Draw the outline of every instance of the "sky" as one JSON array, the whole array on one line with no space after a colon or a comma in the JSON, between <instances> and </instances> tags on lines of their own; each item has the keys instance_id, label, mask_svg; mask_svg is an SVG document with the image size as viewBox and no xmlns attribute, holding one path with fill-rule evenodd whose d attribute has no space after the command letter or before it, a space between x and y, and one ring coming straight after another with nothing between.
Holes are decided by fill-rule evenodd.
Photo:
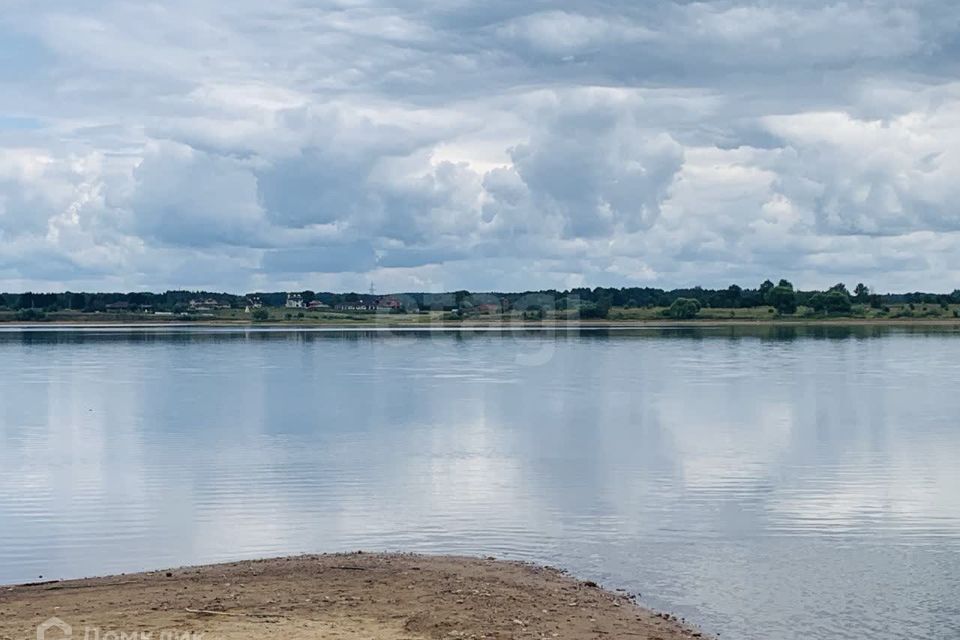
<instances>
[{"instance_id":1,"label":"sky","mask_svg":"<svg viewBox=\"0 0 960 640\"><path fill-rule=\"evenodd\" d=\"M720 0L468 1L462 0L165 0L3 0L0 15L0 290L367 290L372 282L378 291L517 290L587 286L751 286L784 276L805 289L861 281L880 291L950 291L960 287L960 8L954 0Z\"/></svg>"}]
</instances>

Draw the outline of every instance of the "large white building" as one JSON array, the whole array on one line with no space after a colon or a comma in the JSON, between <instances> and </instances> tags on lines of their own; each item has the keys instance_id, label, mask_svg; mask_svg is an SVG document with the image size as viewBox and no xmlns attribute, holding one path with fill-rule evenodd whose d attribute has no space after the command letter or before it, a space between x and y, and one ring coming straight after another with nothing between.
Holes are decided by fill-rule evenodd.
<instances>
[{"instance_id":1,"label":"large white building","mask_svg":"<svg viewBox=\"0 0 960 640\"><path fill-rule=\"evenodd\" d=\"M301 294L293 293L288 293L285 306L288 308L293 308L300 309L304 308L304 304L303 299Z\"/></svg>"}]
</instances>

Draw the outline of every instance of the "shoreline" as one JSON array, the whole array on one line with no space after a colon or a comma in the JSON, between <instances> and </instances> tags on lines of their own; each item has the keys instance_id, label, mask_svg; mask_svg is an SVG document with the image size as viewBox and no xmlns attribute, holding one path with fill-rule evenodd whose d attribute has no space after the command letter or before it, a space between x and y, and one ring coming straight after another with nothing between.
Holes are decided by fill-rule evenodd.
<instances>
[{"instance_id":1,"label":"shoreline","mask_svg":"<svg viewBox=\"0 0 960 640\"><path fill-rule=\"evenodd\" d=\"M705 637L703 633L670 616L642 607L630 596L575 579L560 570L527 563L466 557L361 553L310 555L163 570L113 576L0 587L0 639L37 638L37 627L53 617L73 627L74 638L94 628L102 638L111 633L172 633L178 639L188 634L244 640L264 637L406 640L465 638L564 638L580 640L626 637L653 640L675 640Z\"/></svg>"},{"instance_id":2,"label":"shoreline","mask_svg":"<svg viewBox=\"0 0 960 640\"><path fill-rule=\"evenodd\" d=\"M100 319L87 321L59 320L24 322L0 322L0 329L83 328L129 328L133 327L156 328L195 328L199 327L265 329L393 330L399 331L462 330L496 330L503 331L544 330L555 331L593 329L693 328L754 327L949 327L960 329L960 318L902 319L838 318L812 319L782 319L696 319L679 321L673 320L617 320L574 322L513 322L509 321L471 322L452 322L448 321L395 323L371 321L344 322L276 321L258 322L223 320L158 321L131 319L120 320Z\"/></svg>"}]
</instances>

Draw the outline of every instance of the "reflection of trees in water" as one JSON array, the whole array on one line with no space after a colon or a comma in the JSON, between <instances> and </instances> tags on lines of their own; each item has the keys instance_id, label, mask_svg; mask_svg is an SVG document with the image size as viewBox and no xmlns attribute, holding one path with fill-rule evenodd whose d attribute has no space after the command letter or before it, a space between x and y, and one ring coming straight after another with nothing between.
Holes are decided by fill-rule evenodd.
<instances>
[{"instance_id":1,"label":"reflection of trees in water","mask_svg":"<svg viewBox=\"0 0 960 640\"><path fill-rule=\"evenodd\" d=\"M488 327L384 328L378 329L351 328L195 327L54 327L22 328L0 331L0 345L15 343L25 345L105 343L155 344L160 343L178 345L244 342L286 342L309 343L331 341L360 342L365 341L450 339L458 341L492 337L555 340L604 340L664 338L695 340L724 339L732 340L757 339L768 341L787 341L801 339L830 340L866 339L897 335L932 336L959 333L954 326L941 326L858 324L747 324L719 325L700 324L676 326L620 327L616 326L592 327L563 326L559 327L515 327L508 325Z\"/></svg>"}]
</instances>

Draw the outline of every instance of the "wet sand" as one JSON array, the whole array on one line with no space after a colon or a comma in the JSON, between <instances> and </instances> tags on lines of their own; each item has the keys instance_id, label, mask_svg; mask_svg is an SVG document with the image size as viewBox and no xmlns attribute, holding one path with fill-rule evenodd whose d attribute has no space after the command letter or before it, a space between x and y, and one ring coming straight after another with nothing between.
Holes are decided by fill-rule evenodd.
<instances>
[{"instance_id":1,"label":"wet sand","mask_svg":"<svg viewBox=\"0 0 960 640\"><path fill-rule=\"evenodd\" d=\"M573 640L630 638L642 640L672 640L701 637L700 633L667 616L638 607L628 595L603 590L594 584L576 580L555 569L489 559L357 553L345 555L304 556L199 567L82 580L0 587L0 640L37 639L37 626L54 616L72 627L73 638L118 640L149 632L151 640L182 639L187 634L202 634L203 640L265 638L343 640L406 640L466 638L565 639ZM46 635L47 640L64 638L64 629L51 628Z\"/></svg>"}]
</instances>

